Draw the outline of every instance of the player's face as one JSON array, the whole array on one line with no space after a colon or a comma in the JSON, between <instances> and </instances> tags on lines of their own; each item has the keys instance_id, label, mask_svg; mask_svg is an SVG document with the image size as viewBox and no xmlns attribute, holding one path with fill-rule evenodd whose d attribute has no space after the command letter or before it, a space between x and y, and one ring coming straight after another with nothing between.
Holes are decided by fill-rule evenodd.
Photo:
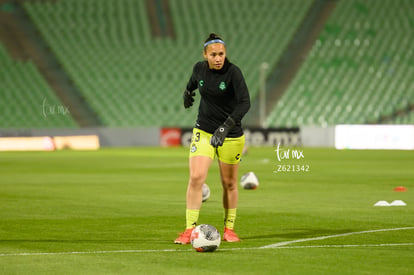
<instances>
[{"instance_id":1,"label":"player's face","mask_svg":"<svg viewBox=\"0 0 414 275\"><path fill-rule=\"evenodd\" d=\"M204 51L204 57L208 62L209 68L212 69L219 70L223 67L226 55L226 50L224 45L220 43L214 43L207 46L206 51Z\"/></svg>"}]
</instances>

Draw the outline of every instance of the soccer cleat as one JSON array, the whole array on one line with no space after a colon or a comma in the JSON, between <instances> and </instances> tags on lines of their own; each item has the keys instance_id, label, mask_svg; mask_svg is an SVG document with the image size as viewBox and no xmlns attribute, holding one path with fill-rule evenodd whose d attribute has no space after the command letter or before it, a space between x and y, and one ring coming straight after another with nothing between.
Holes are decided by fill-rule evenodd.
<instances>
[{"instance_id":1,"label":"soccer cleat","mask_svg":"<svg viewBox=\"0 0 414 275\"><path fill-rule=\"evenodd\" d=\"M234 230L227 228L224 229L223 241L232 242L239 242L240 240L240 239L234 231Z\"/></svg>"},{"instance_id":2,"label":"soccer cleat","mask_svg":"<svg viewBox=\"0 0 414 275\"><path fill-rule=\"evenodd\" d=\"M188 228L190 229L187 229L182 233L180 235L174 242L176 244L190 244L190 240L191 234L193 230L193 228Z\"/></svg>"}]
</instances>

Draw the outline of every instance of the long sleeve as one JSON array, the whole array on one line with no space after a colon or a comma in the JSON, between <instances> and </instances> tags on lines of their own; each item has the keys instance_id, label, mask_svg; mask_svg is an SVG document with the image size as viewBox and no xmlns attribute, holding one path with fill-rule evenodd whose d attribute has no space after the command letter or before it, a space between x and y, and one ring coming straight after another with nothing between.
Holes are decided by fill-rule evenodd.
<instances>
[{"instance_id":1,"label":"long sleeve","mask_svg":"<svg viewBox=\"0 0 414 275\"><path fill-rule=\"evenodd\" d=\"M189 91L193 91L197 89L198 85L196 78L197 70L197 68L196 68L198 64L195 64L193 68L193 71L191 76L186 86L186 89Z\"/></svg>"},{"instance_id":2,"label":"long sleeve","mask_svg":"<svg viewBox=\"0 0 414 275\"><path fill-rule=\"evenodd\" d=\"M232 84L234 88L236 101L237 103L233 111L230 115L234 120L235 120L236 124L240 124L242 119L246 113L247 113L250 108L250 98L247 86L245 82L245 80L241 71L238 67L234 66L234 71L232 77Z\"/></svg>"},{"instance_id":3,"label":"long sleeve","mask_svg":"<svg viewBox=\"0 0 414 275\"><path fill-rule=\"evenodd\" d=\"M190 91L198 90L200 96L200 101L196 127L209 133L213 133L230 115L235 122L235 126L230 131L228 137L240 137L243 133L241 122L242 118L246 114L250 107L250 99L248 89L241 71L236 65L232 64L227 61L222 70L218 71L209 69L207 61L203 61L195 64L192 74L187 84L186 89Z\"/></svg>"}]
</instances>

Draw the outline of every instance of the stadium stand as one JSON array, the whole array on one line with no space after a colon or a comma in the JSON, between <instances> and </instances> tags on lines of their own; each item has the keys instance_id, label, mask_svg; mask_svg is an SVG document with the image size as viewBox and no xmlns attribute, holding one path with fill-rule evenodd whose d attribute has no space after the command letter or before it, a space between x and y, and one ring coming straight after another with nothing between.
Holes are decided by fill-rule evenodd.
<instances>
[{"instance_id":1,"label":"stadium stand","mask_svg":"<svg viewBox=\"0 0 414 275\"><path fill-rule=\"evenodd\" d=\"M171 126L192 127L197 112L196 107L186 111L182 106L181 95L195 62L202 59L202 43L210 31L221 34L228 43L228 55L243 71L250 90L252 100L256 100L259 89L259 69L262 62L267 62L271 68L278 62L313 2L306 0L241 0L237 1L221 0L172 0L168 1L170 14L174 27L174 37L160 37L153 34L146 1L124 0L57 0L53 1L20 1L65 71L103 124L110 127ZM290 84L267 118L266 125L273 127L313 125L326 126L342 123L413 123L414 90L412 78L414 74L413 35L414 21L414 6L411 0L338 0L335 9L302 65ZM2 99L1 127L78 127L70 116L35 117L43 110L43 101L52 106L63 106L32 63L13 60L2 46L0 50L0 65L11 69L1 73L6 87L1 89ZM7 102L12 98L20 98L12 103Z\"/></svg>"},{"instance_id":2,"label":"stadium stand","mask_svg":"<svg viewBox=\"0 0 414 275\"><path fill-rule=\"evenodd\" d=\"M414 124L414 111L411 111L405 115L396 117L394 120L390 121L389 125L390 124Z\"/></svg>"},{"instance_id":3,"label":"stadium stand","mask_svg":"<svg viewBox=\"0 0 414 275\"><path fill-rule=\"evenodd\" d=\"M379 118L383 116L392 116L401 110L405 110L414 103L414 84L413 80L414 70L414 35L413 37L414 21L412 15L414 11L413 1L407 0L386 0L382 1L370 0L349 0L338 2L337 6L297 75L266 121L268 126L290 126L313 125L325 126L343 123L348 124L371 123L380 122ZM393 120L394 123L414 123L412 113Z\"/></svg>"},{"instance_id":4,"label":"stadium stand","mask_svg":"<svg viewBox=\"0 0 414 275\"><path fill-rule=\"evenodd\" d=\"M243 69L253 99L257 93L259 85L259 67L262 62L275 63L312 2L303 0L293 2L288 0L269 1L265 0L251 1L247 0L233 1L195 1L173 0L169 2L176 35L175 39L165 38L155 38L151 35L144 1L124 0L115 1L105 0L66 0L53 3L44 3L26 2L25 7L33 20L70 76L83 93L85 97L107 126L193 126L197 109L187 110L182 109L181 95L195 62L202 59L202 43L209 32L218 32L228 41L228 56Z\"/></svg>"},{"instance_id":5,"label":"stadium stand","mask_svg":"<svg viewBox=\"0 0 414 275\"><path fill-rule=\"evenodd\" d=\"M26 62L14 60L8 53L2 43L0 43L0 80L1 84L0 95L0 128L40 128L61 127L70 128L77 127L77 125L70 115L70 111L63 105L62 105L35 66L31 61Z\"/></svg>"}]
</instances>

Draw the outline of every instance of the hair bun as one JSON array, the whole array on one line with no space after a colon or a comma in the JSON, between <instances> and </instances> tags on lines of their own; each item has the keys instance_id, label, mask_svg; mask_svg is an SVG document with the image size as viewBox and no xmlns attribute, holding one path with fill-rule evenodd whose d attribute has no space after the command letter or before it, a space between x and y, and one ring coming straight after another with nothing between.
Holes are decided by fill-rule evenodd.
<instances>
[{"instance_id":1,"label":"hair bun","mask_svg":"<svg viewBox=\"0 0 414 275\"><path fill-rule=\"evenodd\" d=\"M209 36L205 41L206 42L213 40L220 39L218 40L223 40L218 34L214 33L210 33Z\"/></svg>"}]
</instances>

